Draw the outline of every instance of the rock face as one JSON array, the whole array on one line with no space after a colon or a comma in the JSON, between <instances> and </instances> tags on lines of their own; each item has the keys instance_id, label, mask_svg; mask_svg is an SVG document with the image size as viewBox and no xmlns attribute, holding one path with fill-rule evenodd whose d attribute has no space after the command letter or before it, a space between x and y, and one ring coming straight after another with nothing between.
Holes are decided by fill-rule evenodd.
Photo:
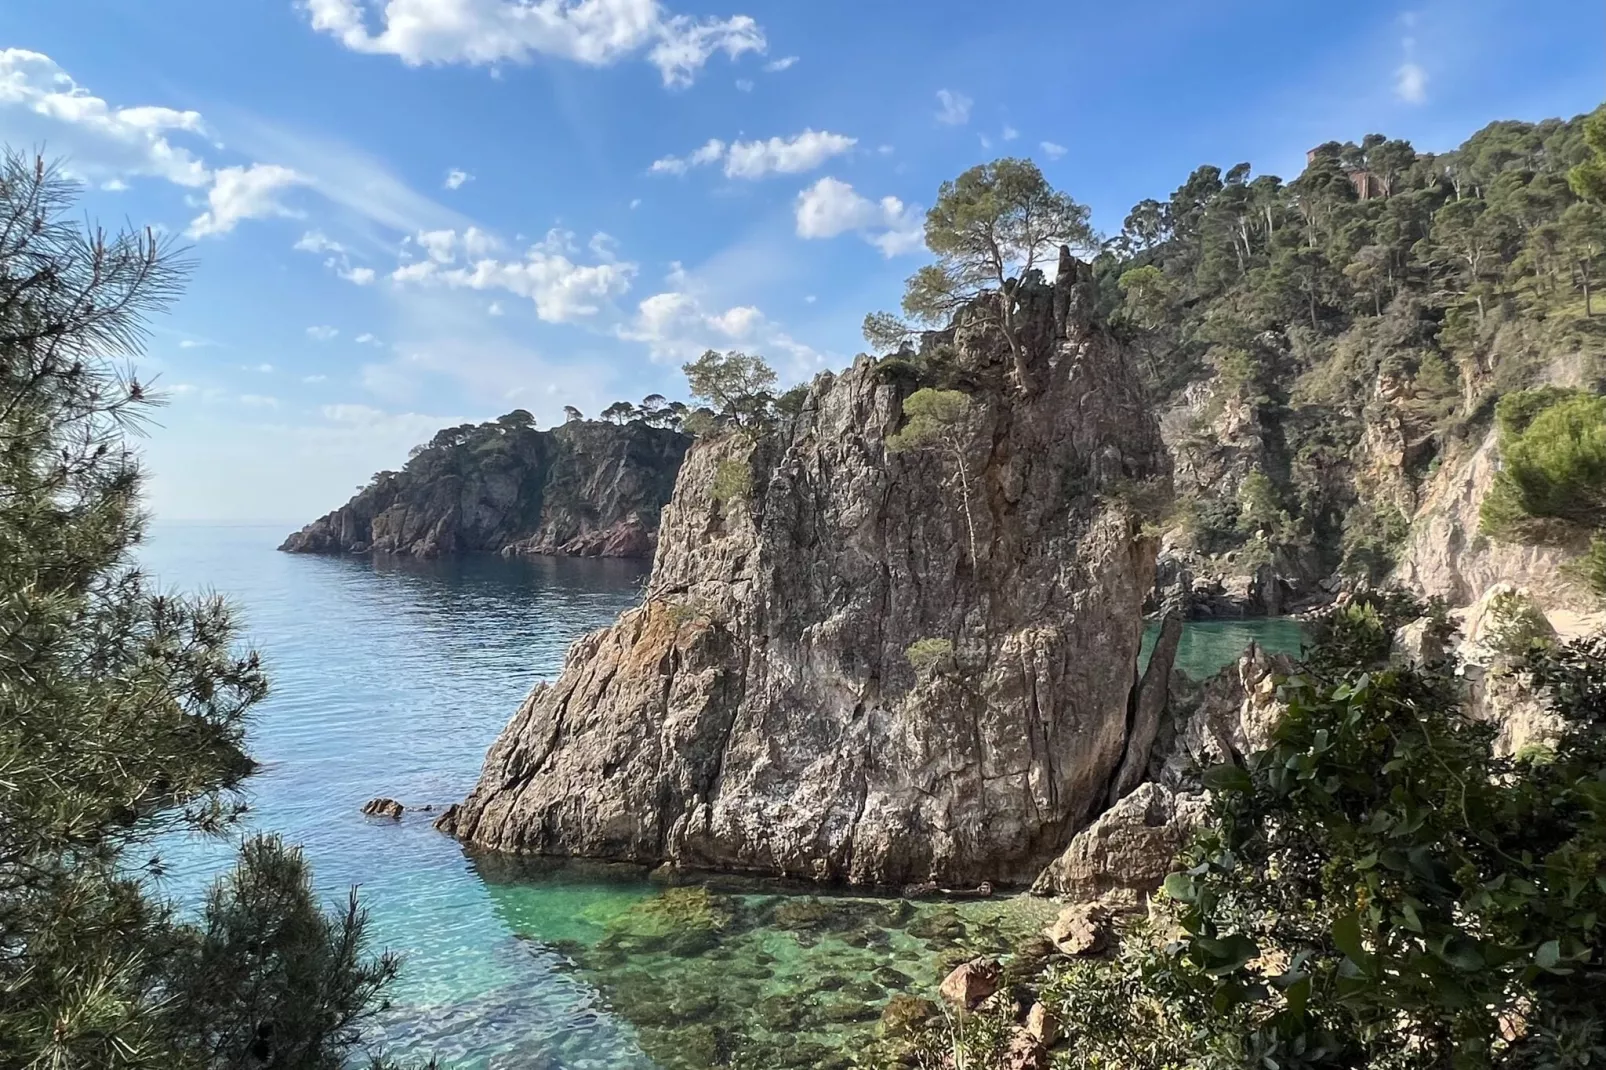
<instances>
[{"instance_id":1,"label":"rock face","mask_svg":"<svg viewBox=\"0 0 1606 1070\"><path fill-rule=\"evenodd\" d=\"M1285 656L1269 656L1252 644L1240 659L1186 697L1173 697L1171 709L1186 711L1161 725L1148 756L1146 779L1073 837L1061 855L1044 868L1031 889L1037 894L1061 896L1079 903L1097 903L1119 911L1138 910L1171 870L1176 855L1207 812L1208 794L1198 779L1198 772L1225 761L1238 761L1265 746L1283 708L1276 697L1276 678L1292 671L1293 665ZM1173 675L1173 691L1181 691L1186 677Z\"/></svg>"},{"instance_id":2,"label":"rock face","mask_svg":"<svg viewBox=\"0 0 1606 1070\"><path fill-rule=\"evenodd\" d=\"M442 818L441 827L480 848L763 873L865 885L1028 881L1101 808L1124 751L1144 597L1152 585L1155 548L1128 502L1169 493L1169 463L1122 348L1085 314L1087 270L1068 258L1057 285L1027 287L1021 321L1033 390L1024 397L1011 383L1011 356L997 330L972 320L927 338L920 361L862 358L846 373L818 377L798 418L755 443L734 433L699 443L688 455L665 521L645 604L572 647L559 680L536 688L493 747L473 795ZM885 441L905 424L903 402L923 380L968 393L972 409L960 440L970 497L956 484L954 461L937 452L890 452ZM917 672L906 651L922 639L952 652ZM737 472L748 493L714 499ZM976 529L971 557L965 501Z\"/></svg>"},{"instance_id":3,"label":"rock face","mask_svg":"<svg viewBox=\"0 0 1606 1070\"><path fill-rule=\"evenodd\" d=\"M470 552L647 558L653 551L660 512L669 497L690 437L637 421L622 426L594 421L575 421L547 431L497 421L474 428L447 429L400 472L382 473L344 506L287 538L280 550L320 554L375 553L431 557Z\"/></svg>"},{"instance_id":4,"label":"rock face","mask_svg":"<svg viewBox=\"0 0 1606 1070\"><path fill-rule=\"evenodd\" d=\"M1595 600L1563 568L1584 546L1539 546L1496 543L1478 533L1479 508L1498 471L1497 430L1491 429L1476 450L1456 463L1446 463L1426 490L1424 503L1402 556L1396 580L1426 595L1442 596L1450 605L1468 605L1498 582L1511 582L1529 589L1546 608L1585 610L1594 608Z\"/></svg>"}]
</instances>

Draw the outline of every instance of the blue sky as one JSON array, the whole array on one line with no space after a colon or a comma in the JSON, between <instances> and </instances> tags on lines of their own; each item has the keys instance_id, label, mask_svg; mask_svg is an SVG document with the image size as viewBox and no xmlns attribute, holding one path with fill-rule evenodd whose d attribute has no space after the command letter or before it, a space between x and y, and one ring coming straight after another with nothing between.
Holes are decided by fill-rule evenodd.
<instances>
[{"instance_id":1,"label":"blue sky","mask_svg":"<svg viewBox=\"0 0 1606 1070\"><path fill-rule=\"evenodd\" d=\"M0 9L0 138L67 158L93 218L161 227L187 244L197 265L185 298L157 324L144 365L172 398L147 444L153 508L161 518L306 520L329 509L440 426L528 407L547 426L570 403L591 414L617 398L684 394L678 364L709 346L764 353L790 383L851 360L865 311L896 306L903 279L922 263L919 221L942 179L997 155L1030 155L1109 232L1139 198L1167 195L1201 162L1294 176L1311 144L1378 131L1441 152L1487 121L1585 112L1606 96L1606 16L1597 0L1428 0L1423 3L1157 0L1122 5L1079 0L1007 6L826 0L8 0Z\"/></svg>"}]
</instances>

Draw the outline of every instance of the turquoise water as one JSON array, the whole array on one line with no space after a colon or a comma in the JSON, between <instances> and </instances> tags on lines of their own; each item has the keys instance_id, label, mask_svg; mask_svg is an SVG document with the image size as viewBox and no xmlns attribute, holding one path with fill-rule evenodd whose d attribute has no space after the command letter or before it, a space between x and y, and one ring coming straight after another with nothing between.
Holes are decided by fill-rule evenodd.
<instances>
[{"instance_id":1,"label":"turquoise water","mask_svg":"<svg viewBox=\"0 0 1606 1070\"><path fill-rule=\"evenodd\" d=\"M1251 641L1274 653L1299 654L1304 629L1298 621L1288 618L1262 619L1200 621L1186 623L1179 643L1175 666L1195 681L1208 678L1236 660ZM1140 664L1146 667L1158 630L1155 624L1146 629L1140 655Z\"/></svg>"},{"instance_id":2,"label":"turquoise water","mask_svg":"<svg viewBox=\"0 0 1606 1070\"><path fill-rule=\"evenodd\" d=\"M378 1030L391 1053L437 1055L445 1066L499 1070L705 1069L712 1064L774 1067L837 1066L873 1030L883 1002L898 991L930 996L947 965L970 954L1017 951L1051 908L1023 897L916 906L865 897L778 896L774 889L737 886L664 890L638 873L473 858L429 826L432 814L410 813L399 823L363 818L358 807L374 795L440 808L471 788L486 749L535 680L554 675L571 640L610 621L639 599L646 569L635 563L579 560L394 562L304 557L274 551L287 527L158 525L142 557L162 587L223 592L238 605L249 639L265 656L274 690L257 712L250 747L265 768L249 782L252 827L277 831L304 846L332 903L359 883L375 943L402 952L405 967ZM1250 638L1297 646L1297 627L1265 621L1192 625L1185 636L1179 663L1201 675L1231 660ZM231 860L231 843L193 840L170 845L168 892L185 900Z\"/></svg>"}]
</instances>

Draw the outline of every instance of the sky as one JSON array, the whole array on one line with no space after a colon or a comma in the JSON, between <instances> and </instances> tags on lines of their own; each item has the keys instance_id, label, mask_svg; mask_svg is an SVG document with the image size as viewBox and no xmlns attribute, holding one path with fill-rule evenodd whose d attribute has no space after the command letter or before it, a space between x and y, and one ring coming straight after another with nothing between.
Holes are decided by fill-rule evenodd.
<instances>
[{"instance_id":1,"label":"sky","mask_svg":"<svg viewBox=\"0 0 1606 1070\"><path fill-rule=\"evenodd\" d=\"M762 353L788 385L852 362L865 312L897 307L904 279L926 261L920 223L941 182L997 156L1030 156L1110 234L1137 200L1164 197L1204 162L1294 177L1309 146L1376 131L1442 152L1488 121L1578 115L1606 98L1606 7L1597 0L1436 0L1331 4L1268 0L1067 0L1000 6L938 0L6 0L0 7L0 141L57 159L82 186L81 211L102 224L158 227L194 261L185 296L155 321L139 372L169 399L145 442L151 508L159 519L306 521L329 510L440 427L526 408L549 427L569 404L593 416L613 400L686 394L679 366L708 347Z\"/></svg>"}]
</instances>

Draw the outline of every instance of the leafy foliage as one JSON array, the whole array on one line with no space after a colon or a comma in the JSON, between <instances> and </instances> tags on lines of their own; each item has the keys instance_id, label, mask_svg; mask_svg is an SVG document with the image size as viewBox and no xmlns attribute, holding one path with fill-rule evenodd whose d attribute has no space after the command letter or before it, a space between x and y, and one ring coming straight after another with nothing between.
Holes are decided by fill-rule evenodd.
<instances>
[{"instance_id":1,"label":"leafy foliage","mask_svg":"<svg viewBox=\"0 0 1606 1070\"><path fill-rule=\"evenodd\" d=\"M718 416L729 418L740 427L751 430L766 422L773 415L774 397L772 392L777 380L776 372L760 357L735 351L724 353L708 349L701 357L682 366L692 397L707 403Z\"/></svg>"},{"instance_id":2,"label":"leafy foliage","mask_svg":"<svg viewBox=\"0 0 1606 1070\"><path fill-rule=\"evenodd\" d=\"M734 502L745 502L752 493L752 476L750 468L746 462L736 459L726 459L718 463L710 491L710 498L724 507Z\"/></svg>"},{"instance_id":3,"label":"leafy foliage","mask_svg":"<svg viewBox=\"0 0 1606 1070\"><path fill-rule=\"evenodd\" d=\"M938 259L909 278L903 302L904 312L918 322L943 325L961 308L974 304L998 324L1013 354L1022 389L1030 389L1022 344L1015 319L1019 300L1011 280L1027 278L1062 243L1086 249L1096 245L1087 207L1051 187L1031 160L1007 158L970 168L956 179L943 184L925 222L925 244ZM891 341L906 331L896 319L877 312L866 318L865 332L872 341Z\"/></svg>"},{"instance_id":4,"label":"leafy foliage","mask_svg":"<svg viewBox=\"0 0 1606 1070\"><path fill-rule=\"evenodd\" d=\"M1599 373L1606 332L1590 302L1606 253L1606 205L1581 199L1568 173L1591 159L1590 126L1606 130L1599 112L1593 119L1490 123L1450 154L1420 154L1407 142L1378 135L1317 146L1296 178L1254 174L1249 165L1199 167L1167 198L1139 201L1095 267L1103 309L1134 346L1157 405L1190 405L1200 416L1190 452L1202 459L1198 486L1179 485L1206 552L1223 553L1266 531L1274 547L1317 568L1374 576L1387 571L1402 536L1397 508L1433 461L1480 439L1494 399L1543 381L1554 352L1576 353L1585 377ZM1271 480L1287 524L1236 523L1240 482L1251 471ZM1404 441L1408 471L1382 471L1395 462L1367 456L1367 426L1387 428ZM1251 452L1245 463L1233 459L1233 449Z\"/></svg>"},{"instance_id":5,"label":"leafy foliage","mask_svg":"<svg viewBox=\"0 0 1606 1070\"><path fill-rule=\"evenodd\" d=\"M1549 391L1538 395L1522 394L1505 397L1497 411L1501 426L1500 443L1502 466L1481 508L1481 530L1498 537L1520 537L1533 530L1532 520L1554 520L1591 529L1606 526L1606 398L1574 392Z\"/></svg>"},{"instance_id":6,"label":"leafy foliage","mask_svg":"<svg viewBox=\"0 0 1606 1070\"><path fill-rule=\"evenodd\" d=\"M142 534L141 471L127 437L147 417L156 399L122 364L138 352L148 317L177 295L187 266L150 233L83 232L66 217L75 190L43 163L8 154L0 164L0 1066L82 1068L343 1067L359 1045L361 1025L398 963L364 955L364 917L355 905L335 917L321 912L301 856L270 837L247 841L236 869L214 888L199 919L182 918L150 885L160 859L142 869L135 860L159 835L230 831L244 808L237 790L255 767L242 748L247 714L268 688L256 654L238 651L232 617L221 600L156 593L132 561Z\"/></svg>"},{"instance_id":7,"label":"leafy foliage","mask_svg":"<svg viewBox=\"0 0 1606 1070\"><path fill-rule=\"evenodd\" d=\"M954 655L954 645L950 640L939 638L928 637L917 640L908 647L905 653L907 659L916 672L924 674L935 671L951 663Z\"/></svg>"}]
</instances>

